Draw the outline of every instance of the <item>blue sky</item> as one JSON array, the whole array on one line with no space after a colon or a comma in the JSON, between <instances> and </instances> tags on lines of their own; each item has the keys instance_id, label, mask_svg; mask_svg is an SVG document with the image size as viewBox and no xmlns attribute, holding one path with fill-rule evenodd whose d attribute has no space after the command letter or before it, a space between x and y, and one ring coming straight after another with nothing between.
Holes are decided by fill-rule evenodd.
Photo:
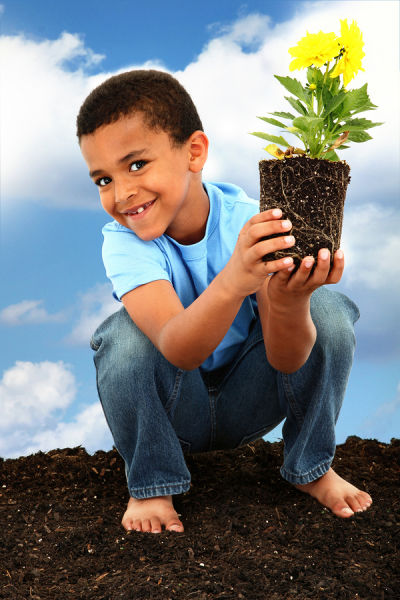
<instances>
[{"instance_id":1,"label":"blue sky","mask_svg":"<svg viewBox=\"0 0 400 600\"><path fill-rule=\"evenodd\" d=\"M261 144L247 132L260 128L256 116L288 108L272 74L288 75L289 49L308 31L339 31L339 18L356 19L364 35L366 56L363 63L365 70L348 87L360 87L367 80L372 101L380 108L368 117L386 124L372 131L373 140L346 151L352 177L347 196L343 237L347 268L338 289L352 297L359 304L362 316L356 327L358 344L353 369L337 429L337 441L342 444L350 434L387 441L400 435L400 357L398 304L400 273L399 144L398 1L273 2L224 0L189 3L174 1L133 4L124 0L56 3L46 0L1 1L1 25L0 50L4 54L1 147L1 264L0 333L2 341L0 359L0 456L11 457L51 448L83 445L90 453L113 445L97 399L92 353L87 344L91 333L104 317L120 307L112 298L101 260L101 226L109 220L98 203L96 187L90 182L75 139L75 117L81 103L92 88L113 73L135 67L155 67L170 71L188 88L197 106L212 144L205 179L233 181L258 198L258 161L264 157ZM272 441L281 437L280 427L267 437Z\"/></svg>"}]
</instances>

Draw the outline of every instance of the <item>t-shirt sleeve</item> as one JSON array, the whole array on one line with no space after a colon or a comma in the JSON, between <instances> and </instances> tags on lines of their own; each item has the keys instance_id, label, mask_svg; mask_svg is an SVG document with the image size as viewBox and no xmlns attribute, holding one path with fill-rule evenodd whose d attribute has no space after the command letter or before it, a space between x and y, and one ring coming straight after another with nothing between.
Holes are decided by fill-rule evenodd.
<instances>
[{"instance_id":1,"label":"t-shirt sleeve","mask_svg":"<svg viewBox=\"0 0 400 600\"><path fill-rule=\"evenodd\" d=\"M131 231L115 223L111 223L103 227L103 234L104 238L102 250L103 261L107 275L113 286L113 295L119 301L123 295L141 285L157 280L164 280L171 281L170 270L166 256L154 241L144 241L139 238Z\"/></svg>"}]
</instances>

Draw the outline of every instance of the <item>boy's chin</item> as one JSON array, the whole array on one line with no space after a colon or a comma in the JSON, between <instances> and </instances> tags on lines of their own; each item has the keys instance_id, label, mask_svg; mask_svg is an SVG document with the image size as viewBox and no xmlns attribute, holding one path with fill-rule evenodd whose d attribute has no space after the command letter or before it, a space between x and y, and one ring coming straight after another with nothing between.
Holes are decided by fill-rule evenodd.
<instances>
[{"instance_id":1,"label":"boy's chin","mask_svg":"<svg viewBox=\"0 0 400 600\"><path fill-rule=\"evenodd\" d=\"M153 230L140 231L140 229L135 227L131 224L128 222L117 221L126 228L133 232L137 237L143 241L151 241L161 236L163 232L157 232Z\"/></svg>"}]
</instances>

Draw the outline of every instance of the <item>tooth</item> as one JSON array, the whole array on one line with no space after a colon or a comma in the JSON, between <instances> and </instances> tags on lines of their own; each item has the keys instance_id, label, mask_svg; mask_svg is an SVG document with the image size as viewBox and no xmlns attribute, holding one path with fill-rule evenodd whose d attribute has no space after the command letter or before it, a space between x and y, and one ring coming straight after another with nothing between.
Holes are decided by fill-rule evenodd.
<instances>
[{"instance_id":1,"label":"tooth","mask_svg":"<svg viewBox=\"0 0 400 600\"><path fill-rule=\"evenodd\" d=\"M143 212L144 211L144 207L142 206L141 208L140 206L136 212L139 213Z\"/></svg>"}]
</instances>

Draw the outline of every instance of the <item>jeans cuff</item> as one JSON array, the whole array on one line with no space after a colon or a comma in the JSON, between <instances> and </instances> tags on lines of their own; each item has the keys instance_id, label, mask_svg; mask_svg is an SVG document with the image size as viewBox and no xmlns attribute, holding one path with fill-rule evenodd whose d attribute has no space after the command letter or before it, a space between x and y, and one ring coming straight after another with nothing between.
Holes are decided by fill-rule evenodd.
<instances>
[{"instance_id":1,"label":"jeans cuff","mask_svg":"<svg viewBox=\"0 0 400 600\"><path fill-rule=\"evenodd\" d=\"M130 488L129 492L131 496L137 499L144 499L152 497L161 496L174 495L181 494L189 490L190 486L190 480L185 480L181 483L175 483L144 487L140 488Z\"/></svg>"},{"instance_id":2,"label":"jeans cuff","mask_svg":"<svg viewBox=\"0 0 400 600\"><path fill-rule=\"evenodd\" d=\"M330 461L325 462L302 475L296 474L286 470L283 465L280 469L280 472L283 478L289 482L293 484L300 484L300 485L309 483L319 478L325 474L329 469L333 460L328 460Z\"/></svg>"}]
</instances>

